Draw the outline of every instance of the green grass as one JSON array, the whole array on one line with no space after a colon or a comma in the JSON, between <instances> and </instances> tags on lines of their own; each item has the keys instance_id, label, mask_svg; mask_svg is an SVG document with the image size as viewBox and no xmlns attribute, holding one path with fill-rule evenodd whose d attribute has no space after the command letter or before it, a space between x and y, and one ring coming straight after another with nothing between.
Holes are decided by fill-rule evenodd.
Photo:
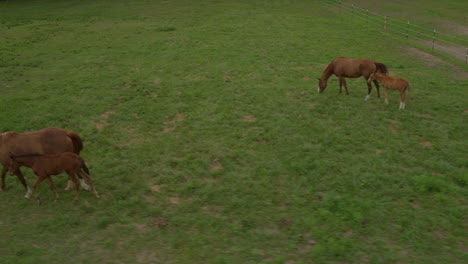
<instances>
[{"instance_id":1,"label":"green grass","mask_svg":"<svg viewBox=\"0 0 468 264\"><path fill-rule=\"evenodd\" d=\"M1 229L0 256L5 263L419 263L466 263L466 226L465 205L467 174L467 66L456 62L430 61L411 52L408 45L368 27L356 26L356 21L345 20L312 1L101 1L50 1L0 1L0 87L1 131L25 132L53 126L74 130L83 138L85 146L82 156L87 162L101 200L82 190L79 202L73 202L73 194L60 190L60 200L53 203L53 194L44 183L38 187L43 204L23 199L24 189L15 177L7 176L7 191L0 193ZM411 87L405 111L398 111L398 94L390 93L390 105L375 96L365 102L366 86L363 79L347 80L351 95L339 95L337 77L332 77L325 92L317 94L317 79L330 61L337 56L366 57L385 63L394 75L409 80ZM67 176L55 176L56 185L63 190ZM24 169L29 184L36 178L31 171Z\"/></svg>"}]
</instances>

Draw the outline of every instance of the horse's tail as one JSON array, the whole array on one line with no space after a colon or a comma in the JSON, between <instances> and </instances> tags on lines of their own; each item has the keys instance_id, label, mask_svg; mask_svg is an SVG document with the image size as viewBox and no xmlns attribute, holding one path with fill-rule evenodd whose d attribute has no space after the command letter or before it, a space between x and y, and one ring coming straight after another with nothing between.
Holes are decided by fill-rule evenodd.
<instances>
[{"instance_id":1,"label":"horse's tail","mask_svg":"<svg viewBox=\"0 0 468 264\"><path fill-rule=\"evenodd\" d=\"M86 165L84 160L80 157L81 167L81 168L89 177L90 173L89 170Z\"/></svg>"},{"instance_id":2,"label":"horse's tail","mask_svg":"<svg viewBox=\"0 0 468 264\"><path fill-rule=\"evenodd\" d=\"M376 67L376 71L380 73L387 74L388 72L386 65L382 63L376 62L374 62Z\"/></svg>"},{"instance_id":3,"label":"horse's tail","mask_svg":"<svg viewBox=\"0 0 468 264\"><path fill-rule=\"evenodd\" d=\"M73 144L74 148L74 153L79 154L80 152L83 148L83 144L81 139L77 133L71 131L67 131L67 137L69 137Z\"/></svg>"}]
</instances>

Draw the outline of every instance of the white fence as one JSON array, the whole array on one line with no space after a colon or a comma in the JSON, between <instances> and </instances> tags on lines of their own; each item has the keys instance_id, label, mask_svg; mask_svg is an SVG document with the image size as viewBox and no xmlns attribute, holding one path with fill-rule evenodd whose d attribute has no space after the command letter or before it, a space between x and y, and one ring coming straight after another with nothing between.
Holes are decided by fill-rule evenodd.
<instances>
[{"instance_id":1,"label":"white fence","mask_svg":"<svg viewBox=\"0 0 468 264\"><path fill-rule=\"evenodd\" d=\"M408 20L406 21L394 19L387 16L378 14L351 4L338 0L314 0L330 8L346 15L352 16L361 20L364 22L377 28L382 28L383 32L388 33L393 33L401 36L409 40L417 42L419 44L444 53L463 61L468 64L468 40L452 35L446 34L439 32L435 29L431 29L414 24Z\"/></svg>"}]
</instances>

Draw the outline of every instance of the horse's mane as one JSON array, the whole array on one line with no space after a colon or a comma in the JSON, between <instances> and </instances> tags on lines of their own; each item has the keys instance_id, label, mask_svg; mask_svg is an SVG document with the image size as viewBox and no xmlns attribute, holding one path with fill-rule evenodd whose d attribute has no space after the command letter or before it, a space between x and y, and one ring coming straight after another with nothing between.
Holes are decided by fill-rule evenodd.
<instances>
[{"instance_id":1,"label":"horse's mane","mask_svg":"<svg viewBox=\"0 0 468 264\"><path fill-rule=\"evenodd\" d=\"M324 73L325 75L325 73L329 73L331 74L333 70L334 64L333 66L333 61L325 68Z\"/></svg>"}]
</instances>

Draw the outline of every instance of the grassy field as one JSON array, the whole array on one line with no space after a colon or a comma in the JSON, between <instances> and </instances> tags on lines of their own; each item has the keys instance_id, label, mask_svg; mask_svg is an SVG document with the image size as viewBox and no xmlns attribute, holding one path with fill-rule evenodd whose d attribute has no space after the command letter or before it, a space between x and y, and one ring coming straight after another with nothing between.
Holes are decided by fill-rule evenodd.
<instances>
[{"instance_id":1,"label":"grassy field","mask_svg":"<svg viewBox=\"0 0 468 264\"><path fill-rule=\"evenodd\" d=\"M46 183L39 185L42 205L23 198L24 190L16 177L7 176L7 190L0 193L1 263L288 263L422 263L426 264L463 263L467 261L466 203L467 161L468 67L462 63L447 62L372 29L340 17L313 1L276 0L254 1L190 1L186 0L166 1L49 1L0 1L0 107L2 115L0 131L28 132L51 126L70 129L82 136L85 146L82 156L87 162L101 200L82 190L78 202L73 202L73 193L64 191L66 176L55 176L55 183L60 189L60 200L56 203ZM399 100L396 92L391 92L388 106L374 91L370 100L364 100L367 91L364 79L347 80L351 95L339 94L337 77L332 77L324 94L317 94L317 80L328 63L337 56L372 58L387 65L393 75L407 79L411 85L405 111L398 111ZM23 169L29 184L36 178L30 170Z\"/></svg>"}]
</instances>

